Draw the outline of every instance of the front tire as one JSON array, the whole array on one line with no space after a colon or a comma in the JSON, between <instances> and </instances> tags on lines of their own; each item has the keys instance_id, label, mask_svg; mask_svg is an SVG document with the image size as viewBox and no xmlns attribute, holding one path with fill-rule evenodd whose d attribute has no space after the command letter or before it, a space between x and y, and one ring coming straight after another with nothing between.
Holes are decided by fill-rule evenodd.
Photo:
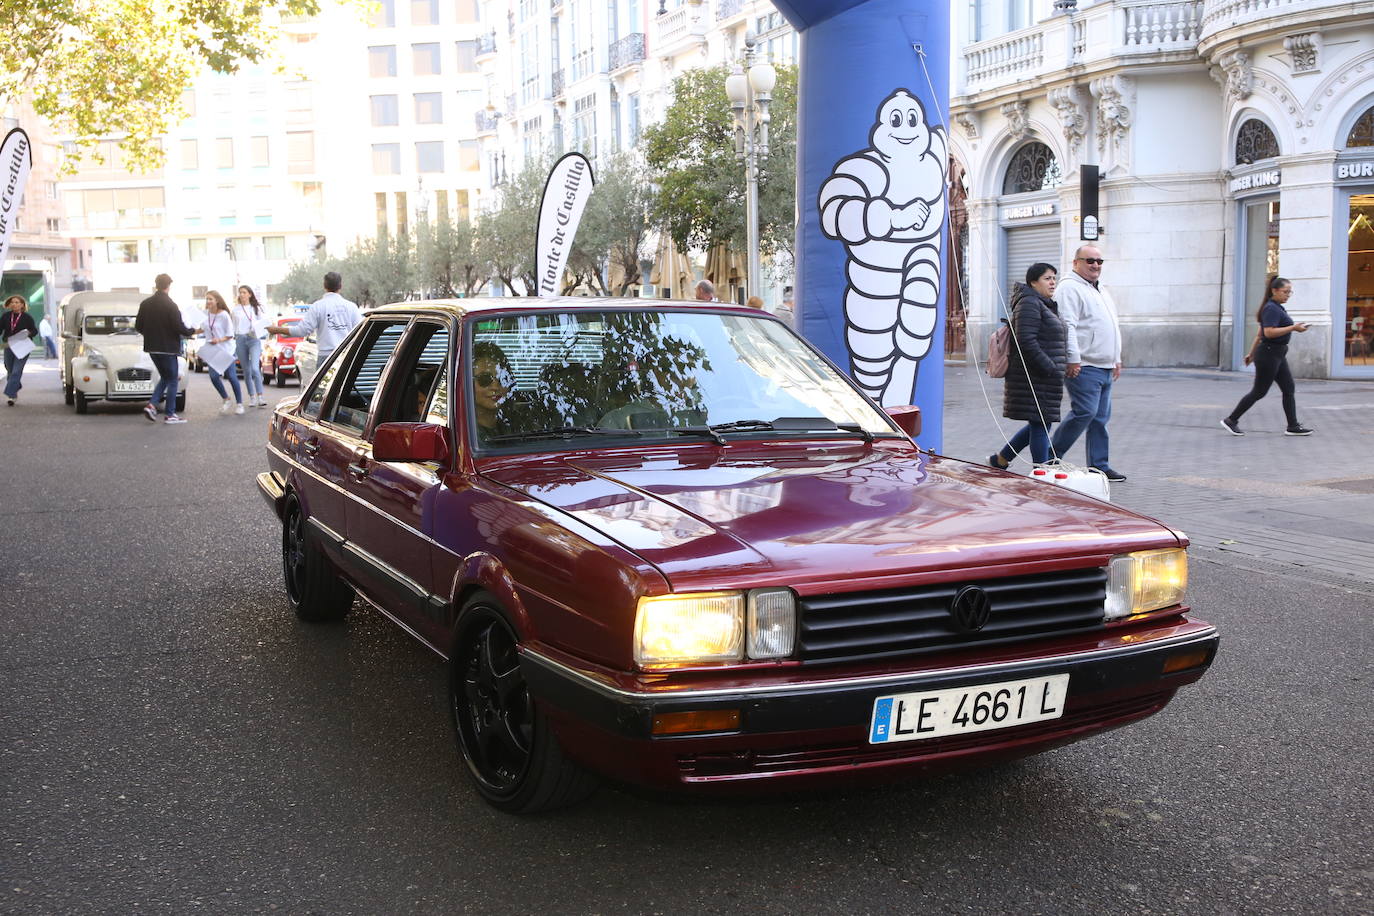
<instances>
[{"instance_id":1,"label":"front tire","mask_svg":"<svg viewBox=\"0 0 1374 916\"><path fill-rule=\"evenodd\" d=\"M286 387L286 379L279 366L274 363L274 370L273 372L274 382L277 387L282 388Z\"/></svg>"},{"instance_id":2,"label":"front tire","mask_svg":"<svg viewBox=\"0 0 1374 916\"><path fill-rule=\"evenodd\" d=\"M288 598L298 617L306 622L331 622L343 619L352 607L354 596L353 589L339 577L316 543L309 537L305 514L293 495L288 500L283 517L282 546L283 573Z\"/></svg>"},{"instance_id":3,"label":"front tire","mask_svg":"<svg viewBox=\"0 0 1374 916\"><path fill-rule=\"evenodd\" d=\"M64 385L64 398L65 402L69 407L75 403L74 388L72 385Z\"/></svg>"},{"instance_id":4,"label":"front tire","mask_svg":"<svg viewBox=\"0 0 1374 916\"><path fill-rule=\"evenodd\" d=\"M491 595L479 592L464 605L450 663L450 707L460 750L481 796L496 808L512 813L527 814L559 808L581 801L596 789L596 778L565 756L543 713L532 698L519 666L518 637Z\"/></svg>"}]
</instances>

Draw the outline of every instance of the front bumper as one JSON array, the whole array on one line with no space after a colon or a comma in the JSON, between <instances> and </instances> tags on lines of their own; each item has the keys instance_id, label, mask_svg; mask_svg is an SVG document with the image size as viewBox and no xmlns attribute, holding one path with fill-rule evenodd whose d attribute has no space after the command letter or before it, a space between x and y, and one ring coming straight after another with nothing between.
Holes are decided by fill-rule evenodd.
<instances>
[{"instance_id":1,"label":"front bumper","mask_svg":"<svg viewBox=\"0 0 1374 916\"><path fill-rule=\"evenodd\" d=\"M593 767L628 781L664 787L704 783L751 782L763 777L812 782L847 773L946 768L937 765L1017 756L1057 746L1149 715L1162 709L1179 687L1199 679L1213 660L1220 639L1216 629L1205 622L1176 619L1171 623L1117 633L1104 631L1070 644L1058 643L993 661L968 660L942 665L923 658L922 668L843 676L807 669L789 669L780 678L715 686L675 683L671 678L630 688L569 666L531 649L523 652L520 665L532 692L549 710L569 751ZM878 697L1055 675L1069 674L1068 693L1062 718L1000 729L896 743L870 744L868 738L874 703ZM724 709L739 711L739 729L728 733L654 737L653 719L666 713ZM1196 652L1197 663L1166 675L1165 660Z\"/></svg>"}]
</instances>

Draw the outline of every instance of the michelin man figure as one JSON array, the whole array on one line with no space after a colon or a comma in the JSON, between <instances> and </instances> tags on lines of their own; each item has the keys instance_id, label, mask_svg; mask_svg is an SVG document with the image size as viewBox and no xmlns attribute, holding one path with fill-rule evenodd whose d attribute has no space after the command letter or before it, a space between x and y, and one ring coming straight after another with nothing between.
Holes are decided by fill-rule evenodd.
<instances>
[{"instance_id":1,"label":"michelin man figure","mask_svg":"<svg viewBox=\"0 0 1374 916\"><path fill-rule=\"evenodd\" d=\"M943 126L928 126L922 104L908 90L898 89L882 102L869 136L870 147L840 160L820 188L817 205L823 234L843 242L847 251L845 303L846 341L853 378L862 389L883 406L908 404L912 401L920 361L928 354L936 326L941 285L941 254L947 179L947 137Z\"/></svg>"}]
</instances>

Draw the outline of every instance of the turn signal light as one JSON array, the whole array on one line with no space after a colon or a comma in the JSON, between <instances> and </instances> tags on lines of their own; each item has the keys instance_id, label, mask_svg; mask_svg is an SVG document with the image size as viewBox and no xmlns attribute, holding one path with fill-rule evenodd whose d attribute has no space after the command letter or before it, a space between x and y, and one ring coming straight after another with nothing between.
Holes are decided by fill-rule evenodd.
<instances>
[{"instance_id":1,"label":"turn signal light","mask_svg":"<svg viewBox=\"0 0 1374 916\"><path fill-rule=\"evenodd\" d=\"M1191 651L1174 654L1165 659L1163 666L1163 674L1169 674L1200 666L1206 663L1209 649L1197 649Z\"/></svg>"},{"instance_id":2,"label":"turn signal light","mask_svg":"<svg viewBox=\"0 0 1374 916\"><path fill-rule=\"evenodd\" d=\"M738 729L740 721L740 711L736 709L720 709L666 713L653 717L652 733L656 735L683 734L687 733L732 731Z\"/></svg>"}]
</instances>

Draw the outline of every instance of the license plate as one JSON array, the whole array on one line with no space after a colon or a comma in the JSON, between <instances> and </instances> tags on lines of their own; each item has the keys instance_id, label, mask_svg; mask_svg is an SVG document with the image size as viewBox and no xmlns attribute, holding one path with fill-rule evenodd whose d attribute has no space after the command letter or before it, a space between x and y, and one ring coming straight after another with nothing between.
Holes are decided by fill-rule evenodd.
<instances>
[{"instance_id":1,"label":"license plate","mask_svg":"<svg viewBox=\"0 0 1374 916\"><path fill-rule=\"evenodd\" d=\"M153 387L153 382L151 381L117 381L113 383L113 390L117 392L144 392L151 391Z\"/></svg>"},{"instance_id":2,"label":"license plate","mask_svg":"<svg viewBox=\"0 0 1374 916\"><path fill-rule=\"evenodd\" d=\"M891 743L997 729L1062 717L1069 679L1068 673L1043 677L930 691L883 696L875 700L870 730L870 743Z\"/></svg>"}]
</instances>

